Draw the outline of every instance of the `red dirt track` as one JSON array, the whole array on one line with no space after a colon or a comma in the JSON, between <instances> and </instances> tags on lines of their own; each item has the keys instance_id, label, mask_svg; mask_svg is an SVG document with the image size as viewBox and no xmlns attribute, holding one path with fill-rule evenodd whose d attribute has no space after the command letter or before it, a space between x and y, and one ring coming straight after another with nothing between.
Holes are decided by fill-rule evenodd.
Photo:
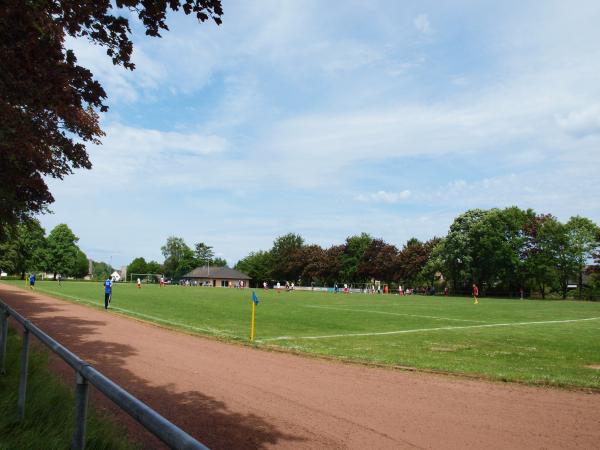
<instances>
[{"instance_id":1,"label":"red dirt track","mask_svg":"<svg viewBox=\"0 0 600 450\"><path fill-rule=\"evenodd\" d=\"M438 448L509 449L600 448L600 394L487 382L457 377L368 367L253 349L171 331L115 314L59 300L0 284L0 298L64 345L91 363L99 370L205 444L213 449L292 448L362 448L375 449ZM134 438L142 440L144 449L161 446L95 391L91 403L107 408L130 429ZM57 367L66 374L73 373L65 367Z\"/></svg>"}]
</instances>

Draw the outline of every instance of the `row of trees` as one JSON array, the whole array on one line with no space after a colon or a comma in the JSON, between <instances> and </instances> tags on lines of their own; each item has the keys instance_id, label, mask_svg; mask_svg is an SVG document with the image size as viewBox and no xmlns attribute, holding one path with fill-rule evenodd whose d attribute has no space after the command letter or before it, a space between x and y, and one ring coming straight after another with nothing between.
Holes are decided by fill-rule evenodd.
<instances>
[{"instance_id":1,"label":"row of trees","mask_svg":"<svg viewBox=\"0 0 600 450\"><path fill-rule=\"evenodd\" d=\"M303 284L312 283L330 285L336 282L357 284L368 283L374 279L389 283L402 284L408 287L446 285L456 291L468 290L472 283L479 284L484 291L517 292L521 289L537 291L544 297L550 292L557 292L566 297L569 283L574 281L582 292L584 277L592 276L587 288L588 292L600 289L597 269L600 265L600 230L590 219L577 216L564 223L551 215L511 207L491 210L474 209L466 212L455 219L446 236L423 242L413 238L407 241L401 249L380 239L376 239L365 233L347 238L343 244L325 248L315 245L306 245L303 238L296 234L287 234L276 239L271 250L254 252L238 262L236 268L247 273L257 283L263 280L293 280Z\"/></svg>"},{"instance_id":2,"label":"row of trees","mask_svg":"<svg viewBox=\"0 0 600 450\"><path fill-rule=\"evenodd\" d=\"M79 278L86 276L89 270L88 258L82 250L76 245L79 239L66 224L60 224L53 228L47 237L44 229L37 220L26 220L13 227L6 227L4 234L6 238L0 244L0 268L9 273L17 274L24 278L27 272L45 271L50 273ZM96 263L96 267L108 273L111 269L103 263Z\"/></svg>"},{"instance_id":3,"label":"row of trees","mask_svg":"<svg viewBox=\"0 0 600 450\"><path fill-rule=\"evenodd\" d=\"M364 233L348 237L343 244L325 248L315 245L306 245L303 238L299 235L291 233L277 238L270 250L254 252L238 262L235 268L248 274L256 282L263 280L294 280L301 284L332 285L336 283L362 284L377 280L386 282L399 281L412 285L418 283L433 250L440 241L438 237L425 242L415 239L410 239L401 250L393 245Z\"/></svg>"},{"instance_id":4,"label":"row of trees","mask_svg":"<svg viewBox=\"0 0 600 450\"><path fill-rule=\"evenodd\" d=\"M222 267L227 265L226 260L215 256L213 247L201 242L195 244L193 248L189 247L185 242L183 238L170 236L161 248L161 251L165 259L163 264L153 261L148 262L142 257L137 257L128 265L127 270L128 274L139 273L163 273L170 278L181 278L187 273L199 266L208 265Z\"/></svg>"}]
</instances>

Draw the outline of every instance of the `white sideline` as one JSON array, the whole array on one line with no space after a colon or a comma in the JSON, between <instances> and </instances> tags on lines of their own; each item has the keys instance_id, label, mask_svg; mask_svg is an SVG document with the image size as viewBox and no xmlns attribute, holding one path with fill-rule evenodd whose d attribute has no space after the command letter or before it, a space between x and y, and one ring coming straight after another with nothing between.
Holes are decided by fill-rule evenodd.
<instances>
[{"instance_id":1,"label":"white sideline","mask_svg":"<svg viewBox=\"0 0 600 450\"><path fill-rule=\"evenodd\" d=\"M565 320L543 321L524 322L504 323L477 325L450 327L445 327L418 329L401 330L397 331L364 333L355 333L317 336L281 336L273 338L267 338L256 341L261 342L283 340L288 340L311 339L311 340L342 337L350 337L371 336L388 335L412 333L464 329L480 328L493 327L503 327L529 325L540 324L549 324L566 323L586 321L596 320L600 319L600 317L592 317L594 318L572 319Z\"/></svg>"},{"instance_id":2,"label":"white sideline","mask_svg":"<svg viewBox=\"0 0 600 450\"><path fill-rule=\"evenodd\" d=\"M232 333L214 328L210 327L198 327L176 322L170 321L153 316L133 311L123 308L110 306L111 310L121 311L130 315L137 316L158 322L188 329L194 331L208 332L210 333L232 337L236 337L236 335ZM90 305L99 306L99 303L87 300L60 292L44 289L38 289L38 291L53 294L60 296L71 298L80 303L85 303Z\"/></svg>"},{"instance_id":3,"label":"white sideline","mask_svg":"<svg viewBox=\"0 0 600 450\"><path fill-rule=\"evenodd\" d=\"M344 308L325 306L317 305L300 305L309 308L318 308L335 310L357 312L362 312L367 313L388 315L401 316L405 316L423 318L428 318L436 320L442 320L457 321L466 322L485 323L489 322L478 320L474 320L451 318L435 316L423 315L404 313L397 313L381 311L369 310L358 309Z\"/></svg>"}]
</instances>

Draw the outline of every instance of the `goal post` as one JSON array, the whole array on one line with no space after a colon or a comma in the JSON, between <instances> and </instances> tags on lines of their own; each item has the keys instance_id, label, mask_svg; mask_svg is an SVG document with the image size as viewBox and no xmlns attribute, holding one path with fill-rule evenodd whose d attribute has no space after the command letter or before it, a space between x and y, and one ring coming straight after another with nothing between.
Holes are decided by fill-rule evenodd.
<instances>
[{"instance_id":1,"label":"goal post","mask_svg":"<svg viewBox=\"0 0 600 450\"><path fill-rule=\"evenodd\" d=\"M138 278L143 282L146 283L158 283L161 277L165 278L164 277L164 274L156 273L133 273L129 274L130 278L129 282L136 282Z\"/></svg>"}]
</instances>

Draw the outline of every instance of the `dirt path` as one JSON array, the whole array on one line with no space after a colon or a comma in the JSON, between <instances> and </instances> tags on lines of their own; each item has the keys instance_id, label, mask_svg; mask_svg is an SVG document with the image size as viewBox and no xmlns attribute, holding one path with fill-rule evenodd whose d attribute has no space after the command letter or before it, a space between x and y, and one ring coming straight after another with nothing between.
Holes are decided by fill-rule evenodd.
<instances>
[{"instance_id":1,"label":"dirt path","mask_svg":"<svg viewBox=\"0 0 600 450\"><path fill-rule=\"evenodd\" d=\"M264 448L465 448L490 449L575 448L588 449L600 447L600 395L486 382L436 375L364 367L251 349L178 333L135 321L115 314L74 304L0 284L0 297L48 333L172 421L213 449ZM145 440L145 448L157 445L134 428L133 433ZM96 395L92 401L106 405L108 401ZM132 421L117 414L117 419L131 426Z\"/></svg>"}]
</instances>

